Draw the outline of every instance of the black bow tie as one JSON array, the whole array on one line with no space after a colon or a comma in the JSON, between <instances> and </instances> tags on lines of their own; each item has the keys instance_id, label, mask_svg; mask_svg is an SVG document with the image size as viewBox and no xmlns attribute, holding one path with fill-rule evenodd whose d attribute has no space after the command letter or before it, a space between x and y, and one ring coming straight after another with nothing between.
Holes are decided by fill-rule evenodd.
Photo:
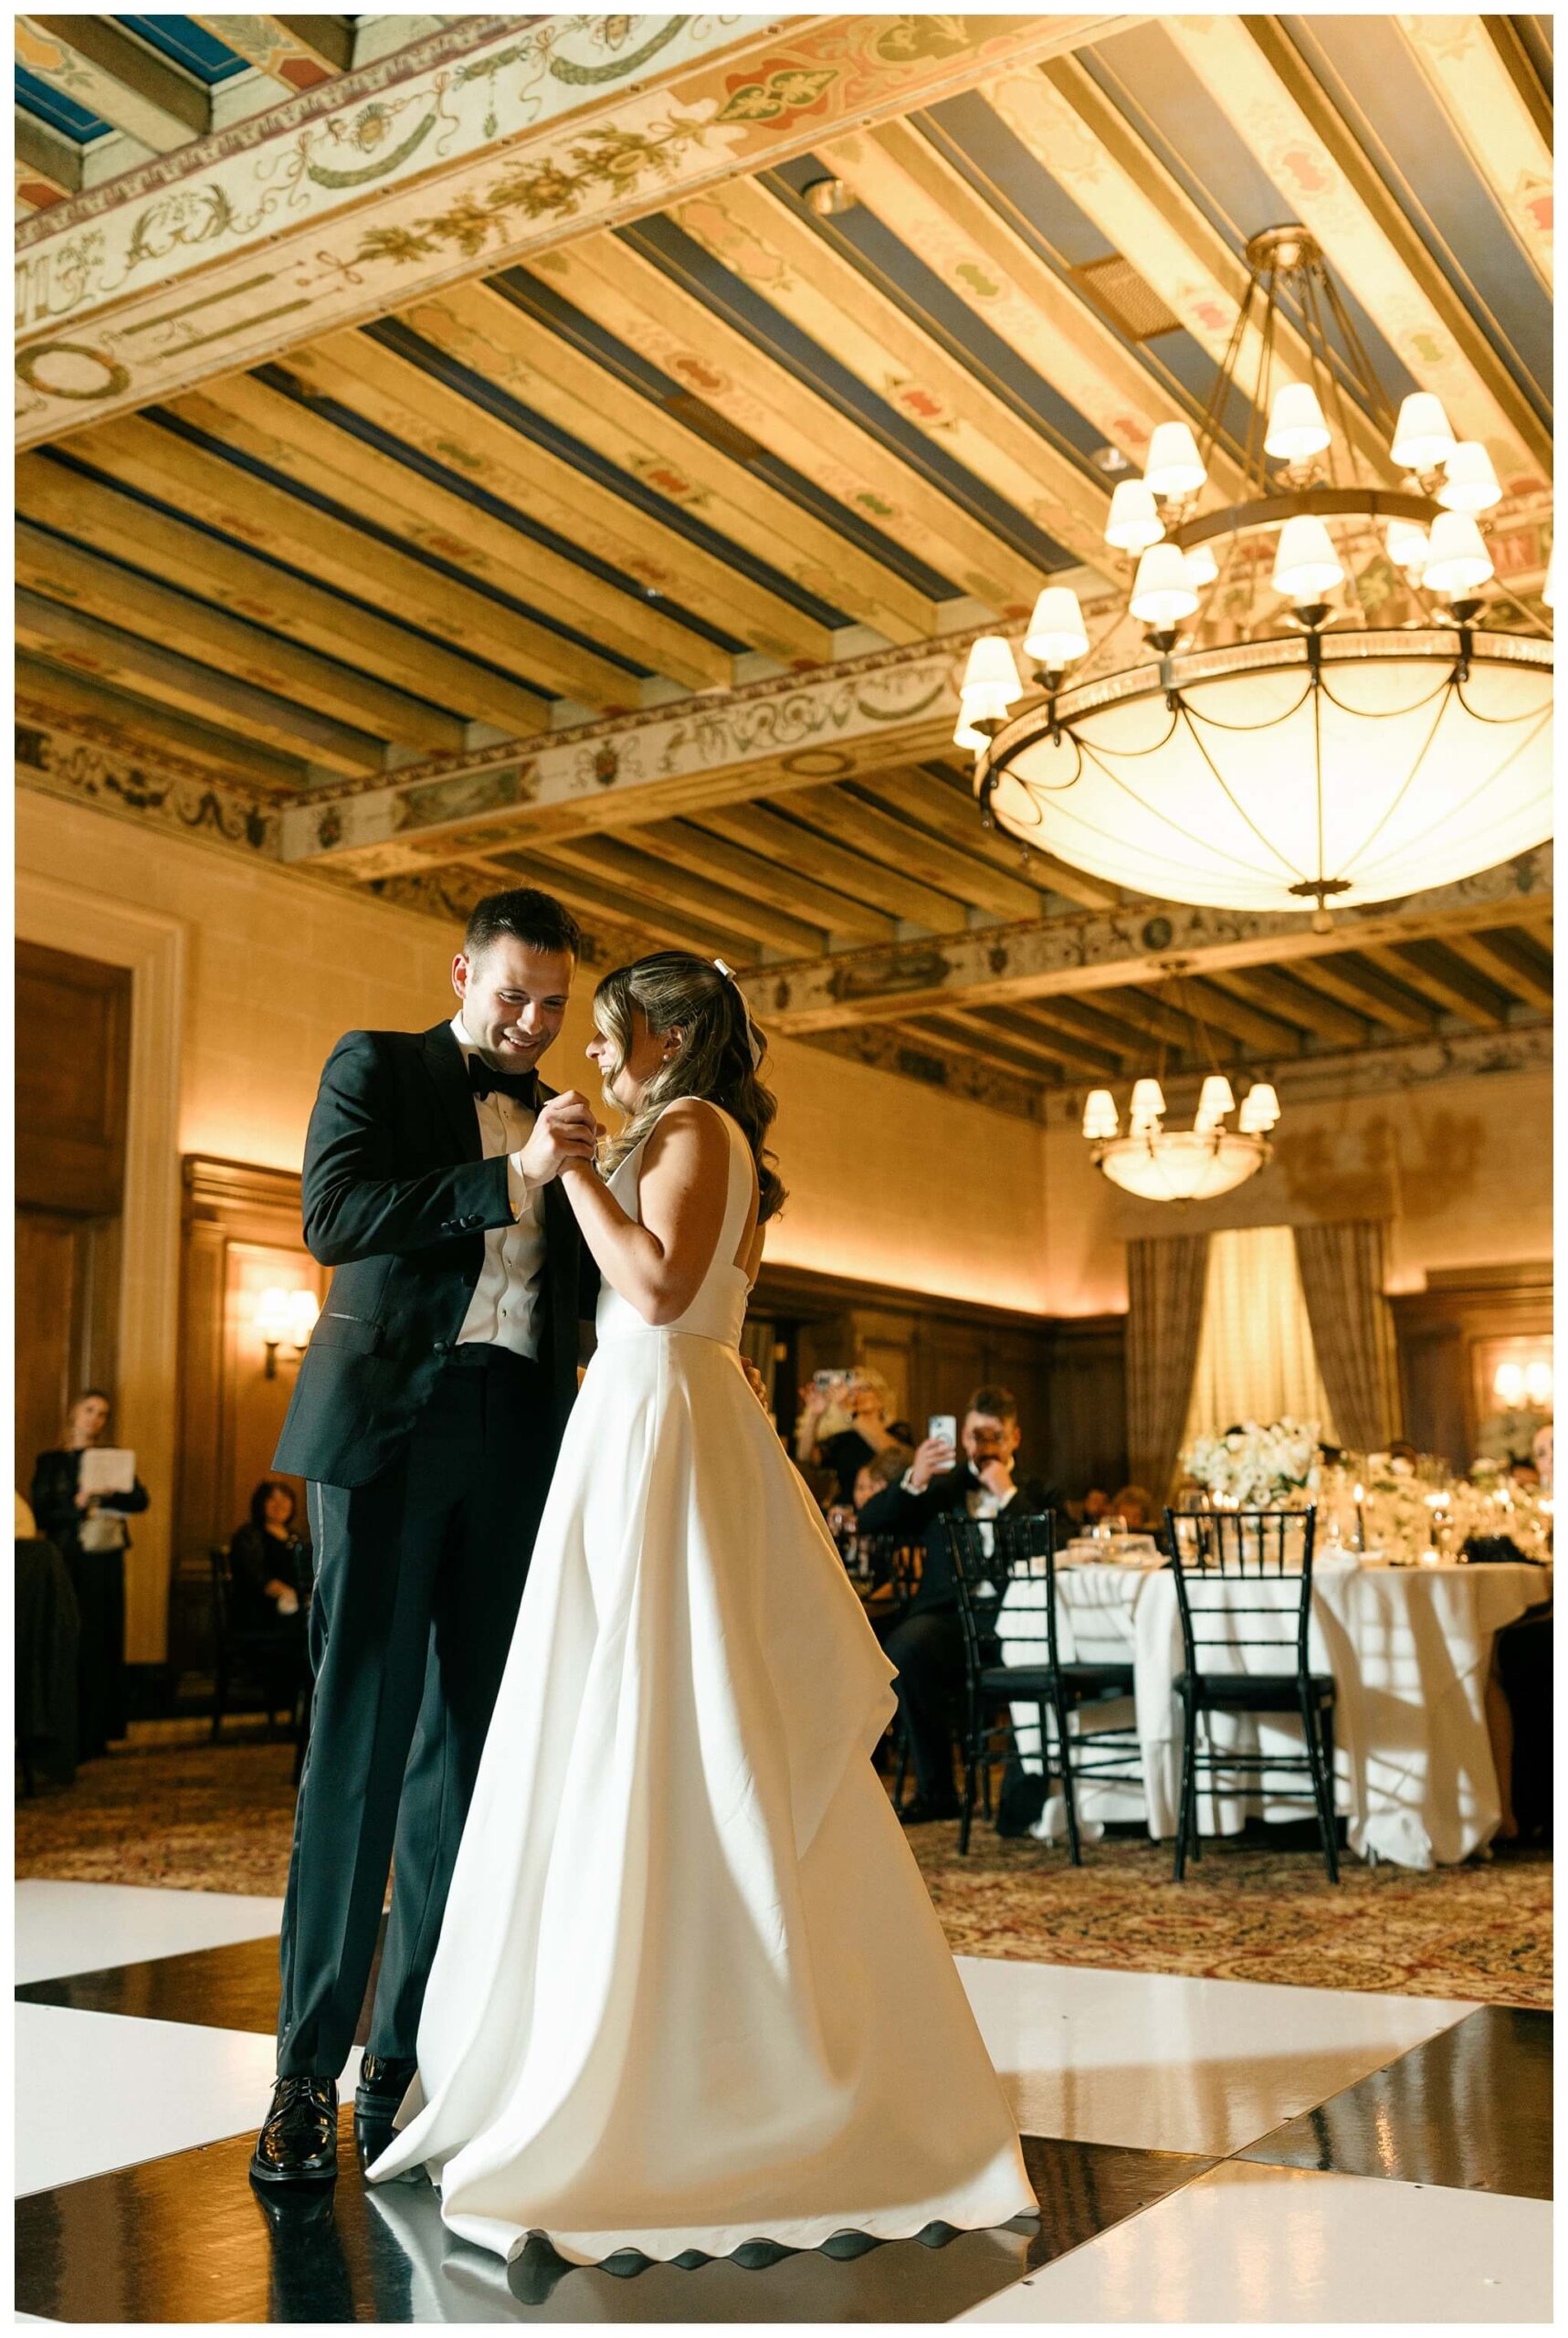
<instances>
[{"instance_id":1,"label":"black bow tie","mask_svg":"<svg viewBox=\"0 0 1568 2338\"><path fill-rule=\"evenodd\" d=\"M508 1073L493 1069L476 1053L467 1058L468 1083L476 1098L481 1100L493 1093L500 1093L530 1109L537 1109L537 1074L534 1070L520 1073Z\"/></svg>"}]
</instances>

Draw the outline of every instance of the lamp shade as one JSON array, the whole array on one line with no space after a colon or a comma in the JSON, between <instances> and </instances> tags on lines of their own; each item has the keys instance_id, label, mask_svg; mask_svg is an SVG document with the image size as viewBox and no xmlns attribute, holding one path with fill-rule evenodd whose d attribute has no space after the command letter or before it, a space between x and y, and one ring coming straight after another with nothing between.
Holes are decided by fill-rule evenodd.
<instances>
[{"instance_id":1,"label":"lamp shade","mask_svg":"<svg viewBox=\"0 0 1568 2338\"><path fill-rule=\"evenodd\" d=\"M1188 578L1184 554L1174 544L1160 543L1146 549L1140 560L1131 599L1131 614L1142 623L1157 627L1166 627L1193 613L1197 606L1197 593Z\"/></svg>"},{"instance_id":2,"label":"lamp shade","mask_svg":"<svg viewBox=\"0 0 1568 2338\"><path fill-rule=\"evenodd\" d=\"M1142 479L1120 481L1114 489L1105 531L1105 540L1115 548L1136 554L1162 540L1165 530L1157 511L1152 492Z\"/></svg>"},{"instance_id":3,"label":"lamp shade","mask_svg":"<svg viewBox=\"0 0 1568 2338\"><path fill-rule=\"evenodd\" d=\"M1301 461L1330 446L1331 435L1315 391L1308 384L1288 383L1279 387L1273 397L1264 450L1270 456L1289 462Z\"/></svg>"},{"instance_id":4,"label":"lamp shade","mask_svg":"<svg viewBox=\"0 0 1568 2338\"><path fill-rule=\"evenodd\" d=\"M290 1319L290 1293L280 1287L270 1287L262 1291L256 1302L255 1311L256 1328L261 1339L267 1343L276 1343L288 1336Z\"/></svg>"},{"instance_id":5,"label":"lamp shade","mask_svg":"<svg viewBox=\"0 0 1568 2338\"><path fill-rule=\"evenodd\" d=\"M1501 500L1502 491L1486 448L1479 441L1468 441L1458 444L1447 460L1445 481L1437 490L1436 500L1447 510L1473 512L1491 508Z\"/></svg>"},{"instance_id":6,"label":"lamp shade","mask_svg":"<svg viewBox=\"0 0 1568 2338\"><path fill-rule=\"evenodd\" d=\"M1044 589L1037 597L1024 644L1025 653L1048 668L1062 668L1086 655L1089 645L1077 594L1067 586Z\"/></svg>"},{"instance_id":7,"label":"lamp shade","mask_svg":"<svg viewBox=\"0 0 1568 2338\"><path fill-rule=\"evenodd\" d=\"M1025 693L1010 645L1001 636L988 636L978 638L971 647L961 689L962 698L981 690L1001 692L1009 703Z\"/></svg>"},{"instance_id":8,"label":"lamp shade","mask_svg":"<svg viewBox=\"0 0 1568 2338\"><path fill-rule=\"evenodd\" d=\"M1187 580L1194 588L1200 591L1215 581L1218 574L1218 564L1210 542L1205 541L1188 549L1184 554Z\"/></svg>"},{"instance_id":9,"label":"lamp shade","mask_svg":"<svg viewBox=\"0 0 1568 2338\"><path fill-rule=\"evenodd\" d=\"M1276 1091L1270 1083L1254 1081L1243 1101L1237 1124L1243 1133L1254 1134L1265 1132L1276 1124L1279 1117L1279 1106Z\"/></svg>"},{"instance_id":10,"label":"lamp shade","mask_svg":"<svg viewBox=\"0 0 1568 2338\"><path fill-rule=\"evenodd\" d=\"M1206 470L1191 431L1186 423L1176 421L1159 425L1152 434L1143 482L1154 497L1179 500L1197 492L1205 482Z\"/></svg>"},{"instance_id":11,"label":"lamp shade","mask_svg":"<svg viewBox=\"0 0 1568 2338\"><path fill-rule=\"evenodd\" d=\"M1428 556L1422 581L1431 590L1445 595L1462 595L1485 583L1493 574L1493 563L1473 518L1468 512L1443 511L1433 523Z\"/></svg>"},{"instance_id":12,"label":"lamp shade","mask_svg":"<svg viewBox=\"0 0 1568 2338\"><path fill-rule=\"evenodd\" d=\"M1197 1125L1212 1125L1235 1109L1235 1099L1229 1081L1224 1075L1210 1074L1203 1080L1195 1118Z\"/></svg>"},{"instance_id":13,"label":"lamp shade","mask_svg":"<svg viewBox=\"0 0 1568 2338\"><path fill-rule=\"evenodd\" d=\"M1429 537L1426 530L1415 521L1395 518L1388 521L1385 538L1388 555L1392 563L1418 580L1425 568L1429 553Z\"/></svg>"},{"instance_id":14,"label":"lamp shade","mask_svg":"<svg viewBox=\"0 0 1568 2338\"><path fill-rule=\"evenodd\" d=\"M320 1314L320 1303L315 1292L308 1288L292 1290L288 1297L288 1336L293 1345L302 1349L309 1342Z\"/></svg>"},{"instance_id":15,"label":"lamp shade","mask_svg":"<svg viewBox=\"0 0 1568 2338\"><path fill-rule=\"evenodd\" d=\"M1086 1100L1082 1126L1082 1134L1088 1139L1103 1139L1114 1137L1119 1130L1119 1116L1113 1095L1109 1090L1100 1089L1090 1091Z\"/></svg>"},{"instance_id":16,"label":"lamp shade","mask_svg":"<svg viewBox=\"0 0 1568 2338\"><path fill-rule=\"evenodd\" d=\"M1131 1095L1131 1118L1134 1127L1156 1120L1165 1111L1165 1101L1160 1082L1156 1079L1145 1077L1135 1081Z\"/></svg>"},{"instance_id":17,"label":"lamp shade","mask_svg":"<svg viewBox=\"0 0 1568 2338\"><path fill-rule=\"evenodd\" d=\"M1343 578L1343 568L1323 521L1309 514L1288 519L1281 531L1272 578L1275 590L1299 605L1317 602Z\"/></svg>"},{"instance_id":18,"label":"lamp shade","mask_svg":"<svg viewBox=\"0 0 1568 2338\"><path fill-rule=\"evenodd\" d=\"M1393 460L1405 469L1419 473L1434 470L1446 462L1455 447L1455 437L1440 399L1431 393L1413 393L1403 399L1392 440Z\"/></svg>"}]
</instances>

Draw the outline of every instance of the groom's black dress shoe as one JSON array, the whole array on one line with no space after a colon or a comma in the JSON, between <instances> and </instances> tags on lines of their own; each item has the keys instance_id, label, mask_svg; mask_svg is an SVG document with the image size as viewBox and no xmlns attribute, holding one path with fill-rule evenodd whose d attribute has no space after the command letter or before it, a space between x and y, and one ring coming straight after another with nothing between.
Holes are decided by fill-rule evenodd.
<instances>
[{"instance_id":1,"label":"groom's black dress shoe","mask_svg":"<svg viewBox=\"0 0 1568 2338\"><path fill-rule=\"evenodd\" d=\"M418 2067L415 2059L364 2054L353 2104L355 2141L362 2164L367 2166L381 2154L394 2140L394 2120Z\"/></svg>"},{"instance_id":2,"label":"groom's black dress shoe","mask_svg":"<svg viewBox=\"0 0 1568 2338\"><path fill-rule=\"evenodd\" d=\"M364 2054L355 2094L356 2121L378 2121L390 2126L418 2069L416 2059Z\"/></svg>"},{"instance_id":3,"label":"groom's black dress shoe","mask_svg":"<svg viewBox=\"0 0 1568 2338\"><path fill-rule=\"evenodd\" d=\"M306 2075L289 2075L276 2080L271 2109L260 2133L250 2163L251 2178L258 2183L283 2185L331 2183L337 2175L337 2088L333 2080Z\"/></svg>"}]
</instances>

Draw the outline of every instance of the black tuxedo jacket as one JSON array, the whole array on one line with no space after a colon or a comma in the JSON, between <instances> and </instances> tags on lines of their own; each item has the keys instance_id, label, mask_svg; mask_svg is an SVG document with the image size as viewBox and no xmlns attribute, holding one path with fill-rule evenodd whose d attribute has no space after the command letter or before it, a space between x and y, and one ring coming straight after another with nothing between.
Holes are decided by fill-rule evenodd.
<instances>
[{"instance_id":1,"label":"black tuxedo jacket","mask_svg":"<svg viewBox=\"0 0 1568 2338\"><path fill-rule=\"evenodd\" d=\"M444 1022L421 1034L355 1031L338 1041L324 1069L306 1141L302 1182L303 1233L312 1256L335 1273L301 1365L273 1464L276 1469L342 1488L365 1484L392 1459L426 1399L462 1325L483 1267L485 1230L511 1224L505 1155L486 1160L461 1048ZM576 1392L581 1317L593 1314L598 1278L558 1181L545 1186L542 1361L549 1374L553 1407L541 1432L557 1439ZM554 1092L541 1084L541 1104Z\"/></svg>"},{"instance_id":2,"label":"black tuxedo jacket","mask_svg":"<svg viewBox=\"0 0 1568 2338\"><path fill-rule=\"evenodd\" d=\"M955 1608L958 1598L945 1537L936 1531L937 1522L947 1515L967 1516L967 1495L982 1482L967 1459L952 1470L934 1477L922 1493L914 1493L898 1481L880 1490L858 1511L858 1532L868 1534L895 1534L905 1542L924 1541L924 1562L920 1583L907 1612L912 1614ZM1056 1511L1059 1523L1063 1507L1058 1494L1035 1479L1016 1473L1016 1492L1005 1514L1023 1516Z\"/></svg>"}]
</instances>

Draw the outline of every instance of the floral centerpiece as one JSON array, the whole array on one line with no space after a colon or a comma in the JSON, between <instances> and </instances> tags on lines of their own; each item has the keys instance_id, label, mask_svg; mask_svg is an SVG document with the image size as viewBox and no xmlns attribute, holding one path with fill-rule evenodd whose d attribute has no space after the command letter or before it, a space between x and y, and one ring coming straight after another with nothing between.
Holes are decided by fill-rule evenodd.
<instances>
[{"instance_id":1,"label":"floral centerpiece","mask_svg":"<svg viewBox=\"0 0 1568 2338\"><path fill-rule=\"evenodd\" d=\"M1205 1490L1212 1501L1229 1509L1304 1508L1311 1501L1316 1486L1320 1448L1318 1423L1285 1417L1265 1426L1249 1420L1234 1428L1193 1441L1181 1456L1182 1469Z\"/></svg>"},{"instance_id":2,"label":"floral centerpiece","mask_svg":"<svg viewBox=\"0 0 1568 2338\"><path fill-rule=\"evenodd\" d=\"M1547 1563L1551 1556L1552 1510L1552 1499L1515 1483L1487 1456L1476 1459L1467 1480L1435 1463L1419 1470L1403 1457L1373 1452L1363 1457L1346 1456L1346 1467L1355 1474L1356 1542L1401 1565L1465 1556L1468 1543L1502 1538L1513 1543L1522 1557Z\"/></svg>"}]
</instances>

